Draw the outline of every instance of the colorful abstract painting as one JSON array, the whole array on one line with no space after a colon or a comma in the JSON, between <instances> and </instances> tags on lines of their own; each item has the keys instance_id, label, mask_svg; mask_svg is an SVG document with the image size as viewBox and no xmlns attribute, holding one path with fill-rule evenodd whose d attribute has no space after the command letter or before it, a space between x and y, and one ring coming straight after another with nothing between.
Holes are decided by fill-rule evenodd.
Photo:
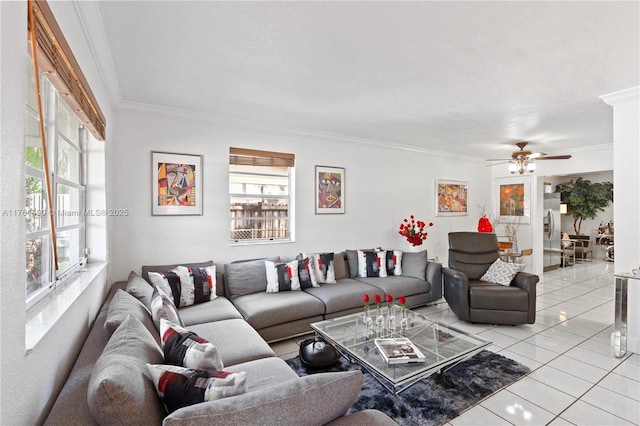
<instances>
[{"instance_id":1,"label":"colorful abstract painting","mask_svg":"<svg viewBox=\"0 0 640 426\"><path fill-rule=\"evenodd\" d=\"M496 178L495 183L494 207L493 214L498 216L502 219L515 221L513 223L526 224L530 223L530 209L531 201L530 176L518 176L514 177Z\"/></svg>"},{"instance_id":2,"label":"colorful abstract painting","mask_svg":"<svg viewBox=\"0 0 640 426\"><path fill-rule=\"evenodd\" d=\"M201 156L182 154L176 154L153 152L152 156L153 176L153 214L164 215L185 215L202 214L202 160Z\"/></svg>"},{"instance_id":3,"label":"colorful abstract painting","mask_svg":"<svg viewBox=\"0 0 640 426\"><path fill-rule=\"evenodd\" d=\"M322 214L331 213L344 213L344 168L316 166L315 170L316 176L316 195L315 200L316 206L316 213Z\"/></svg>"},{"instance_id":4,"label":"colorful abstract painting","mask_svg":"<svg viewBox=\"0 0 640 426\"><path fill-rule=\"evenodd\" d=\"M467 215L468 211L467 199L468 185L466 182L456 181L436 180L436 216L448 216Z\"/></svg>"}]
</instances>

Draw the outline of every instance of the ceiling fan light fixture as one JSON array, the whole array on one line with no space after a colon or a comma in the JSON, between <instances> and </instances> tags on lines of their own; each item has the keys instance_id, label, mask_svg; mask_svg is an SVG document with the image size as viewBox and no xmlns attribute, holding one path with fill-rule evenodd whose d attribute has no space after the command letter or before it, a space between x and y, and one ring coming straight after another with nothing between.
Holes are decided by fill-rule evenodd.
<instances>
[{"instance_id":1,"label":"ceiling fan light fixture","mask_svg":"<svg viewBox=\"0 0 640 426\"><path fill-rule=\"evenodd\" d=\"M536 165L534 161L529 161L527 164L527 171L531 173L533 173L535 171L536 167Z\"/></svg>"}]
</instances>

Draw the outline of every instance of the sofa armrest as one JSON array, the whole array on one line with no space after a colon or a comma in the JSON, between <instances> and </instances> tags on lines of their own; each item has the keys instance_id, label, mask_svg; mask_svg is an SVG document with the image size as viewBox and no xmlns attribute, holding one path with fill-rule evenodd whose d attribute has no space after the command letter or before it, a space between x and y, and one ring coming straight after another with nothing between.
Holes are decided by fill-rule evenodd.
<instances>
[{"instance_id":1,"label":"sofa armrest","mask_svg":"<svg viewBox=\"0 0 640 426\"><path fill-rule=\"evenodd\" d=\"M443 267L442 272L444 288L444 297L451 308L460 320L469 320L469 280L465 273L449 268Z\"/></svg>"},{"instance_id":2,"label":"sofa armrest","mask_svg":"<svg viewBox=\"0 0 640 426\"><path fill-rule=\"evenodd\" d=\"M425 280L429 283L431 288L429 294L431 295L430 299L435 300L440 299L442 296L443 287L442 282L443 281L442 274L442 265L436 262L432 262L428 261L425 276Z\"/></svg>"}]
</instances>

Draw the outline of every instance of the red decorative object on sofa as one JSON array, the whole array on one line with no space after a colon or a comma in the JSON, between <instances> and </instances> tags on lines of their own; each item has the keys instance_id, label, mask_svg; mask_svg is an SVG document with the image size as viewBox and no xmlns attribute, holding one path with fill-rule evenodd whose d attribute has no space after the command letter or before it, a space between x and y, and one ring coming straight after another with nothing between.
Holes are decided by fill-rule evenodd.
<instances>
[{"instance_id":1,"label":"red decorative object on sofa","mask_svg":"<svg viewBox=\"0 0 640 426\"><path fill-rule=\"evenodd\" d=\"M478 229L477 227L478 232L484 232L489 233L493 232L493 227L486 215L483 215L479 220L478 225Z\"/></svg>"}]
</instances>

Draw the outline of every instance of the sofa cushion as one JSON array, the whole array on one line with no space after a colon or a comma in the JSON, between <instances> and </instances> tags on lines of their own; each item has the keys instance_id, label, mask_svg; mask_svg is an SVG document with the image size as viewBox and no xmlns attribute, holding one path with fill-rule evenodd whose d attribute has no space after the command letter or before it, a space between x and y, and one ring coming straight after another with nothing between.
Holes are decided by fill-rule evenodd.
<instances>
[{"instance_id":1,"label":"sofa cushion","mask_svg":"<svg viewBox=\"0 0 640 426\"><path fill-rule=\"evenodd\" d=\"M386 294L391 294L395 297L402 296L409 296L428 292L431 288L429 283L423 279L421 279L409 276L389 276L385 278L378 278L372 277L354 279L373 287L377 290L380 290Z\"/></svg>"},{"instance_id":2,"label":"sofa cushion","mask_svg":"<svg viewBox=\"0 0 640 426\"><path fill-rule=\"evenodd\" d=\"M232 300L234 304L242 314L246 321L258 330L275 325L325 314L325 306L320 300L303 291L297 291L295 292L269 293L258 293L247 295Z\"/></svg>"},{"instance_id":3,"label":"sofa cushion","mask_svg":"<svg viewBox=\"0 0 640 426\"><path fill-rule=\"evenodd\" d=\"M228 319L242 319L243 317L235 307L227 298L219 296L215 299L205 303L197 304L179 309L179 314L185 326L196 324L218 321Z\"/></svg>"},{"instance_id":4,"label":"sofa cushion","mask_svg":"<svg viewBox=\"0 0 640 426\"><path fill-rule=\"evenodd\" d=\"M275 356L275 353L255 329L250 326L246 321L239 319L233 319L207 323L199 324L188 327L188 329L196 333L201 337L210 342L218 349L225 367L257 359Z\"/></svg>"},{"instance_id":5,"label":"sofa cushion","mask_svg":"<svg viewBox=\"0 0 640 426\"><path fill-rule=\"evenodd\" d=\"M300 282L298 275L298 259L287 263L278 263L267 260L264 261L267 281L267 285L266 292L271 293L276 293L282 291L297 291L301 289Z\"/></svg>"},{"instance_id":6,"label":"sofa cushion","mask_svg":"<svg viewBox=\"0 0 640 426\"><path fill-rule=\"evenodd\" d=\"M245 372L234 373L211 370L197 370L171 365L157 365L147 364L148 373L155 386L156 390L166 409L170 413L180 408L208 401L213 401L245 393L247 389Z\"/></svg>"},{"instance_id":7,"label":"sofa cushion","mask_svg":"<svg viewBox=\"0 0 640 426\"><path fill-rule=\"evenodd\" d=\"M88 386L87 401L91 415L100 425L160 424L166 413L159 400L153 385L146 375L146 363L163 363L162 352L152 336L141 322L130 315L113 334L93 368Z\"/></svg>"},{"instance_id":8,"label":"sofa cushion","mask_svg":"<svg viewBox=\"0 0 640 426\"><path fill-rule=\"evenodd\" d=\"M404 276L408 276L417 278L425 280L426 275L426 271L428 259L427 258L427 250L416 252L404 252L402 258L402 271Z\"/></svg>"},{"instance_id":9,"label":"sofa cushion","mask_svg":"<svg viewBox=\"0 0 640 426\"><path fill-rule=\"evenodd\" d=\"M348 278L346 278L339 281L338 285L323 285L318 288L305 289L304 291L317 298L325 305L325 314L331 314L363 306L363 297L365 293L373 296L377 289L367 284Z\"/></svg>"},{"instance_id":10,"label":"sofa cushion","mask_svg":"<svg viewBox=\"0 0 640 426\"><path fill-rule=\"evenodd\" d=\"M150 312L140 301L122 289L118 289L115 294L109 305L107 316L104 324L104 328L110 335L131 315L140 321L149 331L152 335L157 336L157 332Z\"/></svg>"},{"instance_id":11,"label":"sofa cushion","mask_svg":"<svg viewBox=\"0 0 640 426\"><path fill-rule=\"evenodd\" d=\"M349 249L344 252L345 253L348 269L349 278L353 278L358 276L358 257L357 250L349 250Z\"/></svg>"},{"instance_id":12,"label":"sofa cushion","mask_svg":"<svg viewBox=\"0 0 640 426\"><path fill-rule=\"evenodd\" d=\"M500 259L496 259L490 266L486 272L480 277L480 281L484 281L499 284L505 286L509 286L511 282L518 272L522 271L526 265L522 264L505 262Z\"/></svg>"},{"instance_id":13,"label":"sofa cushion","mask_svg":"<svg viewBox=\"0 0 640 426\"><path fill-rule=\"evenodd\" d=\"M145 279L138 275L132 270L129 275L126 287L126 291L133 296L139 300L150 310L151 308L151 301L153 294L153 286L148 283Z\"/></svg>"},{"instance_id":14,"label":"sofa cushion","mask_svg":"<svg viewBox=\"0 0 640 426\"><path fill-rule=\"evenodd\" d=\"M199 370L215 370L222 371L224 367L219 351L213 344L202 338L195 333L168 321L162 318L160 331L165 363Z\"/></svg>"},{"instance_id":15,"label":"sofa cushion","mask_svg":"<svg viewBox=\"0 0 640 426\"><path fill-rule=\"evenodd\" d=\"M345 278L349 278L349 274L344 253L334 253L334 269L335 277L336 281Z\"/></svg>"},{"instance_id":16,"label":"sofa cushion","mask_svg":"<svg viewBox=\"0 0 640 426\"><path fill-rule=\"evenodd\" d=\"M267 287L266 271L264 261L267 260L275 262L280 262L280 257L233 262L225 265L225 281L226 293L231 300L236 297L254 293L265 292Z\"/></svg>"},{"instance_id":17,"label":"sofa cushion","mask_svg":"<svg viewBox=\"0 0 640 426\"><path fill-rule=\"evenodd\" d=\"M203 422L210 424L269 425L298 425L325 424L338 417L344 415L357 397L362 387L363 377L360 371L320 373L289 380L275 386L220 400L193 405L176 411L165 419L164 425L179 425Z\"/></svg>"},{"instance_id":18,"label":"sofa cushion","mask_svg":"<svg viewBox=\"0 0 640 426\"><path fill-rule=\"evenodd\" d=\"M151 312L154 324L159 333L160 327L160 319L163 318L171 322L184 326L184 325L173 302L169 296L165 294L162 290L157 287L154 290L151 306Z\"/></svg>"},{"instance_id":19,"label":"sofa cushion","mask_svg":"<svg viewBox=\"0 0 640 426\"><path fill-rule=\"evenodd\" d=\"M278 357L268 357L225 367L225 371L236 372L246 372L247 376L247 388L252 392L268 388L286 381L298 378L298 376L292 368L282 359Z\"/></svg>"}]
</instances>

